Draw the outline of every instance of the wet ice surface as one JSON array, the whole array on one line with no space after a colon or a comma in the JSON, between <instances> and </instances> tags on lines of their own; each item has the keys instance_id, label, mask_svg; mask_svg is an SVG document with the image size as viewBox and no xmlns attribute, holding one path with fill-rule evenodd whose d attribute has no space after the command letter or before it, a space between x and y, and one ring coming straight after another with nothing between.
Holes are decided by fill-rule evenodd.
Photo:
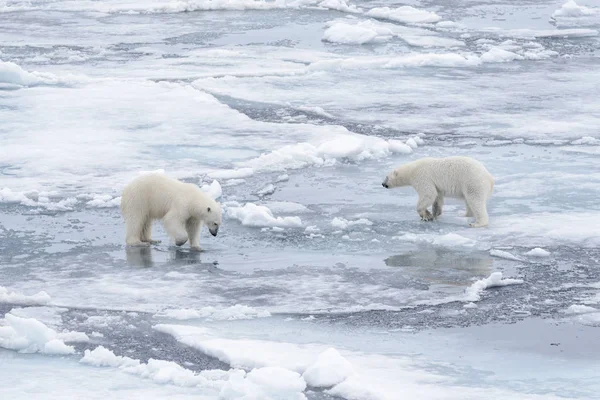
<instances>
[{"instance_id":1,"label":"wet ice surface","mask_svg":"<svg viewBox=\"0 0 600 400\"><path fill-rule=\"evenodd\" d=\"M600 243L598 97L598 37L600 10L594 2L535 1L531 2L376 2L348 4L342 2L260 3L240 2L0 2L0 317L0 357L0 392L7 398L131 398L132 393L147 397L296 399L396 399L399 392L411 398L595 398L598 392L599 351L595 340L600 322ZM201 253L171 246L160 224L154 226L154 237L163 241L149 248L125 248L123 223L118 209L120 189L139 172L158 170L196 184L221 183L225 222L216 239L203 231ZM384 190L380 182L393 166L421 157L459 155L479 158L496 178L488 229L469 229L461 202L448 200L439 222L419 222L413 189ZM86 333L88 341L68 342L72 353L51 355L65 349L50 340L72 331ZM100 345L125 359L86 354ZM346 374L346 363L326 352L331 346L352 366ZM36 383L22 378L35 370Z\"/></svg>"}]
</instances>

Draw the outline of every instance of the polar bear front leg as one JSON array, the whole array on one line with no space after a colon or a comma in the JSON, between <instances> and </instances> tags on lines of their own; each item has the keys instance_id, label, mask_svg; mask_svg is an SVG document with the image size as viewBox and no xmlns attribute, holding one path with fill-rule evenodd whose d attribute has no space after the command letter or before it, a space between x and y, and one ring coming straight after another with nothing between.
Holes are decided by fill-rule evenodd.
<instances>
[{"instance_id":1,"label":"polar bear front leg","mask_svg":"<svg viewBox=\"0 0 600 400\"><path fill-rule=\"evenodd\" d=\"M189 218L186 222L186 230L190 241L190 245L191 249L199 251L201 250L199 240L200 236L200 232L201 222L198 218Z\"/></svg>"},{"instance_id":2,"label":"polar bear front leg","mask_svg":"<svg viewBox=\"0 0 600 400\"><path fill-rule=\"evenodd\" d=\"M188 236L186 231L185 222L177 213L170 211L164 216L163 221L165 228L171 237L174 239L177 246L181 246L187 242Z\"/></svg>"},{"instance_id":3,"label":"polar bear front leg","mask_svg":"<svg viewBox=\"0 0 600 400\"><path fill-rule=\"evenodd\" d=\"M432 221L435 217L428 211L428 207L432 206L435 201L437 197L437 190L432 186L421 187L415 188L419 195L419 199L417 205L417 211L419 215L423 221Z\"/></svg>"}]
</instances>

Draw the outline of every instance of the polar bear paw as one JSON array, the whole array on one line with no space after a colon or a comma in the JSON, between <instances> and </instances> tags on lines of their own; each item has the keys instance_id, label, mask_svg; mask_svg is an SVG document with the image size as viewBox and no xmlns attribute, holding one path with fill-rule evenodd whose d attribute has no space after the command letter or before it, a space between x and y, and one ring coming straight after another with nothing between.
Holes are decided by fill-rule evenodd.
<instances>
[{"instance_id":1,"label":"polar bear paw","mask_svg":"<svg viewBox=\"0 0 600 400\"><path fill-rule=\"evenodd\" d=\"M421 219L423 221L432 221L434 220L434 216L427 210L423 211L425 212L420 213Z\"/></svg>"},{"instance_id":2,"label":"polar bear paw","mask_svg":"<svg viewBox=\"0 0 600 400\"><path fill-rule=\"evenodd\" d=\"M486 227L489 224L485 223L474 222L469 224L469 227L474 228Z\"/></svg>"}]
</instances>

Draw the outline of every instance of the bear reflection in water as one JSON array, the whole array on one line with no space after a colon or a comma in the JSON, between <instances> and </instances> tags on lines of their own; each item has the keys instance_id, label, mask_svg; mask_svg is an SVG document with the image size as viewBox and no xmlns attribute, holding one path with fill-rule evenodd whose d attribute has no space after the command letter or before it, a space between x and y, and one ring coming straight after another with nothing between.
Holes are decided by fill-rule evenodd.
<instances>
[{"instance_id":1,"label":"bear reflection in water","mask_svg":"<svg viewBox=\"0 0 600 400\"><path fill-rule=\"evenodd\" d=\"M460 286L471 283L472 276L489 276L493 270L493 264L495 260L487 253L473 253L453 252L443 249L423 248L410 252L388 257L383 261L387 266L401 268L407 274L418 280L430 283L456 286Z\"/></svg>"},{"instance_id":2,"label":"bear reflection in water","mask_svg":"<svg viewBox=\"0 0 600 400\"><path fill-rule=\"evenodd\" d=\"M170 248L166 251L150 247L144 247L126 246L126 261L129 266L148 268L160 264L167 264L171 266L175 266L195 264L201 264L201 253L197 251L191 251L178 248ZM153 251L160 255L155 261L153 257Z\"/></svg>"}]
</instances>

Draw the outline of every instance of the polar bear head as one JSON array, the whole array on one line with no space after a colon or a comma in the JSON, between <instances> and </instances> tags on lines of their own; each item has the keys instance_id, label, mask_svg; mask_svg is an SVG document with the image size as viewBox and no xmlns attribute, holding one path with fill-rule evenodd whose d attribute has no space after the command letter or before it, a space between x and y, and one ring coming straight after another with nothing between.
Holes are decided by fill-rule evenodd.
<instances>
[{"instance_id":1,"label":"polar bear head","mask_svg":"<svg viewBox=\"0 0 600 400\"><path fill-rule=\"evenodd\" d=\"M409 168L406 166L402 166L390 172L383 180L382 185L385 188L393 188L398 187L405 186L409 184L410 174Z\"/></svg>"},{"instance_id":2,"label":"polar bear head","mask_svg":"<svg viewBox=\"0 0 600 400\"><path fill-rule=\"evenodd\" d=\"M202 219L204 224L206 225L209 231L213 236L217 236L218 231L222 221L222 212L221 207L219 203L213 200L211 200L204 210Z\"/></svg>"}]
</instances>

